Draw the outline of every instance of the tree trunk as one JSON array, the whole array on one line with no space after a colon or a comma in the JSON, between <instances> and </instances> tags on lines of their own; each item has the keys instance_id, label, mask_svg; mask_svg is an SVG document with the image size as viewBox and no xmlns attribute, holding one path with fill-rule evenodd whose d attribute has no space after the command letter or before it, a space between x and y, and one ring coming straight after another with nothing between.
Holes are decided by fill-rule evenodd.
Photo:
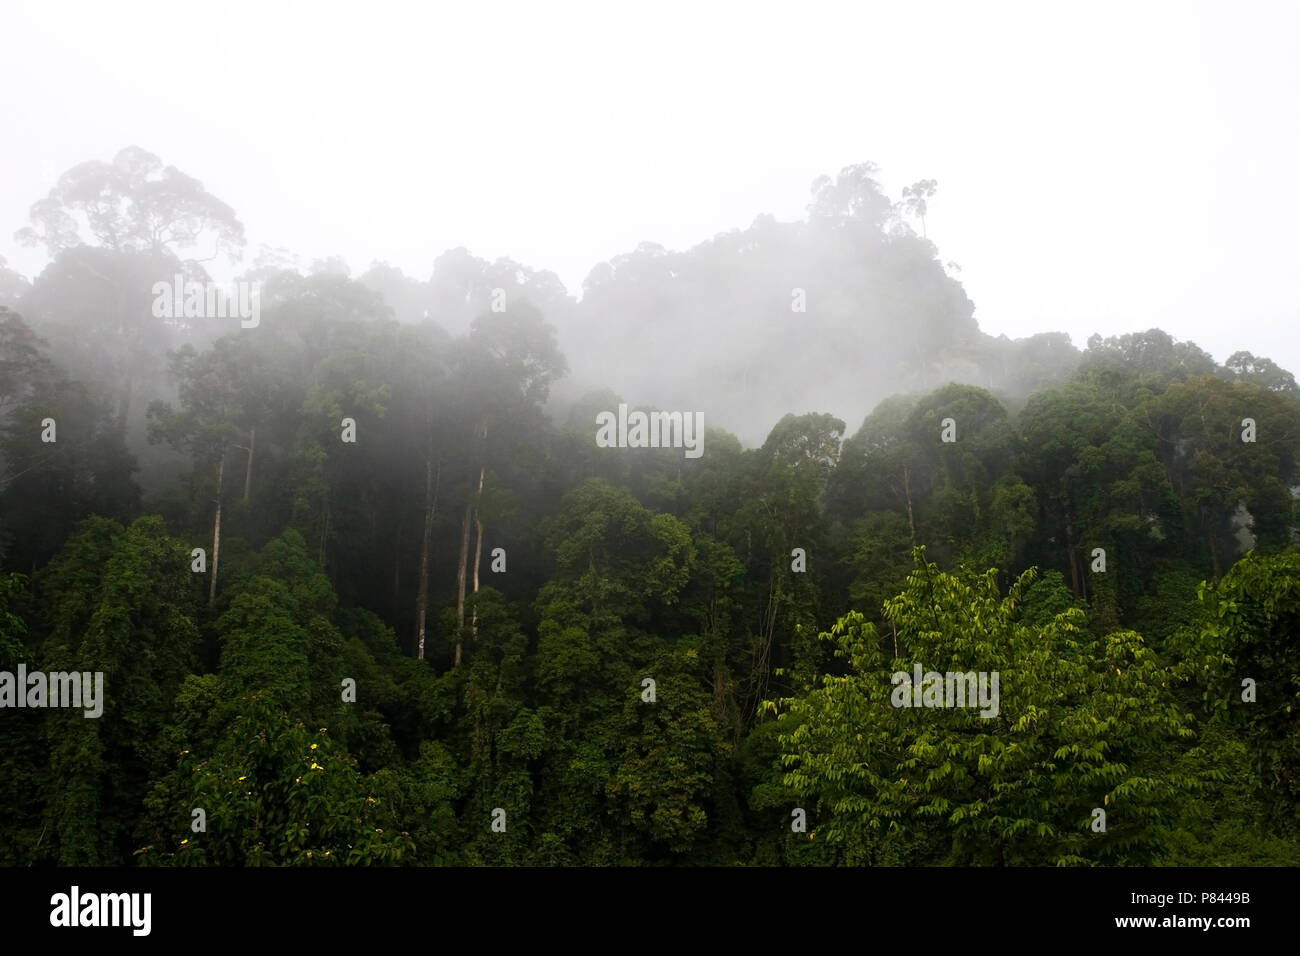
<instances>
[{"instance_id":1,"label":"tree trunk","mask_svg":"<svg viewBox=\"0 0 1300 956\"><path fill-rule=\"evenodd\" d=\"M477 500L476 499L475 514L476 533L473 570L472 593L476 596L479 590L482 547L484 525L478 510ZM477 607L475 606L471 613L471 628L472 640L477 638ZM485 469L481 468L478 489L477 499L481 500Z\"/></svg>"},{"instance_id":2,"label":"tree trunk","mask_svg":"<svg viewBox=\"0 0 1300 956\"><path fill-rule=\"evenodd\" d=\"M771 656L774 640L775 625L781 593L780 581L774 572L770 580L767 606L760 616L760 638L762 642L756 667L751 668L751 683L754 688L754 714L758 713L761 707L761 703L767 694Z\"/></svg>"},{"instance_id":3,"label":"tree trunk","mask_svg":"<svg viewBox=\"0 0 1300 956\"><path fill-rule=\"evenodd\" d=\"M482 456L482 443L487 437L487 421L481 421L476 429L476 436L479 440L479 450L480 474L476 491L467 501L463 517L457 576L457 635L454 662L454 666L459 666L462 658L462 648L461 633L464 627L467 568L471 519L474 518L477 510L478 498L481 494L485 469ZM477 590L477 577L474 588Z\"/></svg>"},{"instance_id":4,"label":"tree trunk","mask_svg":"<svg viewBox=\"0 0 1300 956\"><path fill-rule=\"evenodd\" d=\"M466 574L470 533L470 525L474 503L472 498L466 502L463 518L458 564L457 587L457 633L454 660L454 666L459 666L462 658L462 648L461 631L464 625L464 616L466 585Z\"/></svg>"},{"instance_id":5,"label":"tree trunk","mask_svg":"<svg viewBox=\"0 0 1300 956\"><path fill-rule=\"evenodd\" d=\"M215 600L215 594L217 585L219 558L221 511L221 499L224 469L224 449L223 449L218 468L218 480L214 523L212 565L210 583L208 605L212 606Z\"/></svg>"},{"instance_id":6,"label":"tree trunk","mask_svg":"<svg viewBox=\"0 0 1300 956\"><path fill-rule=\"evenodd\" d=\"M244 504L248 503L250 499L251 479L253 468L255 441L255 426L251 426L248 451L248 457L244 484L243 499Z\"/></svg>"},{"instance_id":7,"label":"tree trunk","mask_svg":"<svg viewBox=\"0 0 1300 956\"><path fill-rule=\"evenodd\" d=\"M437 496L437 485L440 480L440 463L437 470L437 480L433 478L432 451L430 447L426 460L425 515L423 527L418 590L417 595L417 659L424 659L428 594L429 559Z\"/></svg>"}]
</instances>

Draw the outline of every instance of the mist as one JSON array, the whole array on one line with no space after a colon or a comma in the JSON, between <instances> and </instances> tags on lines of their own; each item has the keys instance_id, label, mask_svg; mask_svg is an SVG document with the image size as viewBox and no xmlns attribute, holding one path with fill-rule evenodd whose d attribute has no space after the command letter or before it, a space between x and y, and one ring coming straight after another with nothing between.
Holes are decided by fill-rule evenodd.
<instances>
[{"instance_id":1,"label":"mist","mask_svg":"<svg viewBox=\"0 0 1300 956\"><path fill-rule=\"evenodd\" d=\"M432 867L981 867L990 908L1044 899L1057 931L1085 923L1046 880L1007 889L1006 869L1241 866L1280 869L1300 859L1300 385L1300 241L1300 11L1291 5L1091 4L1085 13L1035 4L766 4L325 6L31 5L7 12L0 220L0 862L46 899L78 897L69 868L137 868L147 892L155 867ZM329 888L301 903L260 889L246 905L304 913L381 912ZM156 909L158 936L197 893L180 878ZM447 904L422 886L393 910ZM583 890L547 911L602 910Z\"/></svg>"}]
</instances>

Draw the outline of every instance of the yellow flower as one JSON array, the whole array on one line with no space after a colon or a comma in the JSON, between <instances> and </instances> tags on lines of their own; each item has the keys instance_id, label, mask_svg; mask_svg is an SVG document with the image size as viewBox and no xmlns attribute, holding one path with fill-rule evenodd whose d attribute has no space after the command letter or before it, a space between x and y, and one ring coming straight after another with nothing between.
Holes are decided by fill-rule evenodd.
<instances>
[{"instance_id":1,"label":"yellow flower","mask_svg":"<svg viewBox=\"0 0 1300 956\"><path fill-rule=\"evenodd\" d=\"M317 744L312 743L314 744L310 745L310 749L313 750L317 749Z\"/></svg>"},{"instance_id":2,"label":"yellow flower","mask_svg":"<svg viewBox=\"0 0 1300 956\"><path fill-rule=\"evenodd\" d=\"M182 846L188 843L188 839L184 839L180 842Z\"/></svg>"}]
</instances>

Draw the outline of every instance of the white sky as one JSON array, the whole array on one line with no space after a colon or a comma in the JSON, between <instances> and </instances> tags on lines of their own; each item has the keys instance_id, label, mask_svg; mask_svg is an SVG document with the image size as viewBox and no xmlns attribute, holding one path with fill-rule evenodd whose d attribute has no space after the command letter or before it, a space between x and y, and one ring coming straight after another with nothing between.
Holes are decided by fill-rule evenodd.
<instances>
[{"instance_id":1,"label":"white sky","mask_svg":"<svg viewBox=\"0 0 1300 956\"><path fill-rule=\"evenodd\" d=\"M1015 337L1041 331L1114 334L1160 326L1222 358L1242 347L1300 370L1300 4L1233 1L1215 4L793 3L494 3L56 2L6 5L0 61L0 255L29 277L44 267L44 254L13 241L31 206L66 168L137 144L199 179L243 219L252 252L265 241L310 259L341 254L357 274L378 258L426 279L435 256L454 245L556 271L575 295L590 267L649 239L679 250L769 211L781 220L801 217L813 177L868 159L878 163L890 195L923 176L940 183L926 225L944 260L956 260L982 329Z\"/></svg>"}]
</instances>

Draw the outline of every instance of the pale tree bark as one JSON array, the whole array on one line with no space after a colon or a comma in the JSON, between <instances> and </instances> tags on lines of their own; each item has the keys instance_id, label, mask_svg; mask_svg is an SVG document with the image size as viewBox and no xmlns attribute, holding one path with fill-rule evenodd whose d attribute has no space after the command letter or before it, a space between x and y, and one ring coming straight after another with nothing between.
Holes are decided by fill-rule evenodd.
<instances>
[{"instance_id":1,"label":"pale tree bark","mask_svg":"<svg viewBox=\"0 0 1300 956\"><path fill-rule=\"evenodd\" d=\"M221 500L224 469L224 449L223 449L218 468L218 481L214 522L212 563L208 603L210 607L214 602L218 576L221 514Z\"/></svg>"},{"instance_id":2,"label":"pale tree bark","mask_svg":"<svg viewBox=\"0 0 1300 956\"><path fill-rule=\"evenodd\" d=\"M766 697L770 673L771 655L774 643L776 621L781 593L781 588L778 576L774 571L770 579L767 605L760 617L760 634L761 646L756 666L751 668L751 681L754 686L754 714L759 712L762 700Z\"/></svg>"},{"instance_id":3,"label":"pale tree bark","mask_svg":"<svg viewBox=\"0 0 1300 956\"><path fill-rule=\"evenodd\" d=\"M462 659L462 646L461 633L464 627L467 572L471 521L476 519L479 501L481 496L485 469L483 462L482 447L487 435L487 422L482 420L476 429L476 436L479 440L479 454L480 472L477 486L472 496L467 500L462 522L457 578L457 638L454 659L454 666L459 666ZM475 569L474 590L478 589L477 567ZM480 532L479 547L481 547L481 530Z\"/></svg>"},{"instance_id":4,"label":"pale tree bark","mask_svg":"<svg viewBox=\"0 0 1300 956\"><path fill-rule=\"evenodd\" d=\"M473 573L472 592L475 597L479 590L483 532L484 528L482 519L476 507L475 514L476 534ZM477 608L476 603L471 612L471 628L472 640L477 638ZM483 474L481 470L478 491L481 498L483 479Z\"/></svg>"},{"instance_id":5,"label":"pale tree bark","mask_svg":"<svg viewBox=\"0 0 1300 956\"><path fill-rule=\"evenodd\" d=\"M473 498L466 502L463 518L458 564L457 590L457 634L454 658L454 666L459 666L462 659L462 647L461 632L464 626L465 610L466 578L471 519L473 508Z\"/></svg>"}]
</instances>

